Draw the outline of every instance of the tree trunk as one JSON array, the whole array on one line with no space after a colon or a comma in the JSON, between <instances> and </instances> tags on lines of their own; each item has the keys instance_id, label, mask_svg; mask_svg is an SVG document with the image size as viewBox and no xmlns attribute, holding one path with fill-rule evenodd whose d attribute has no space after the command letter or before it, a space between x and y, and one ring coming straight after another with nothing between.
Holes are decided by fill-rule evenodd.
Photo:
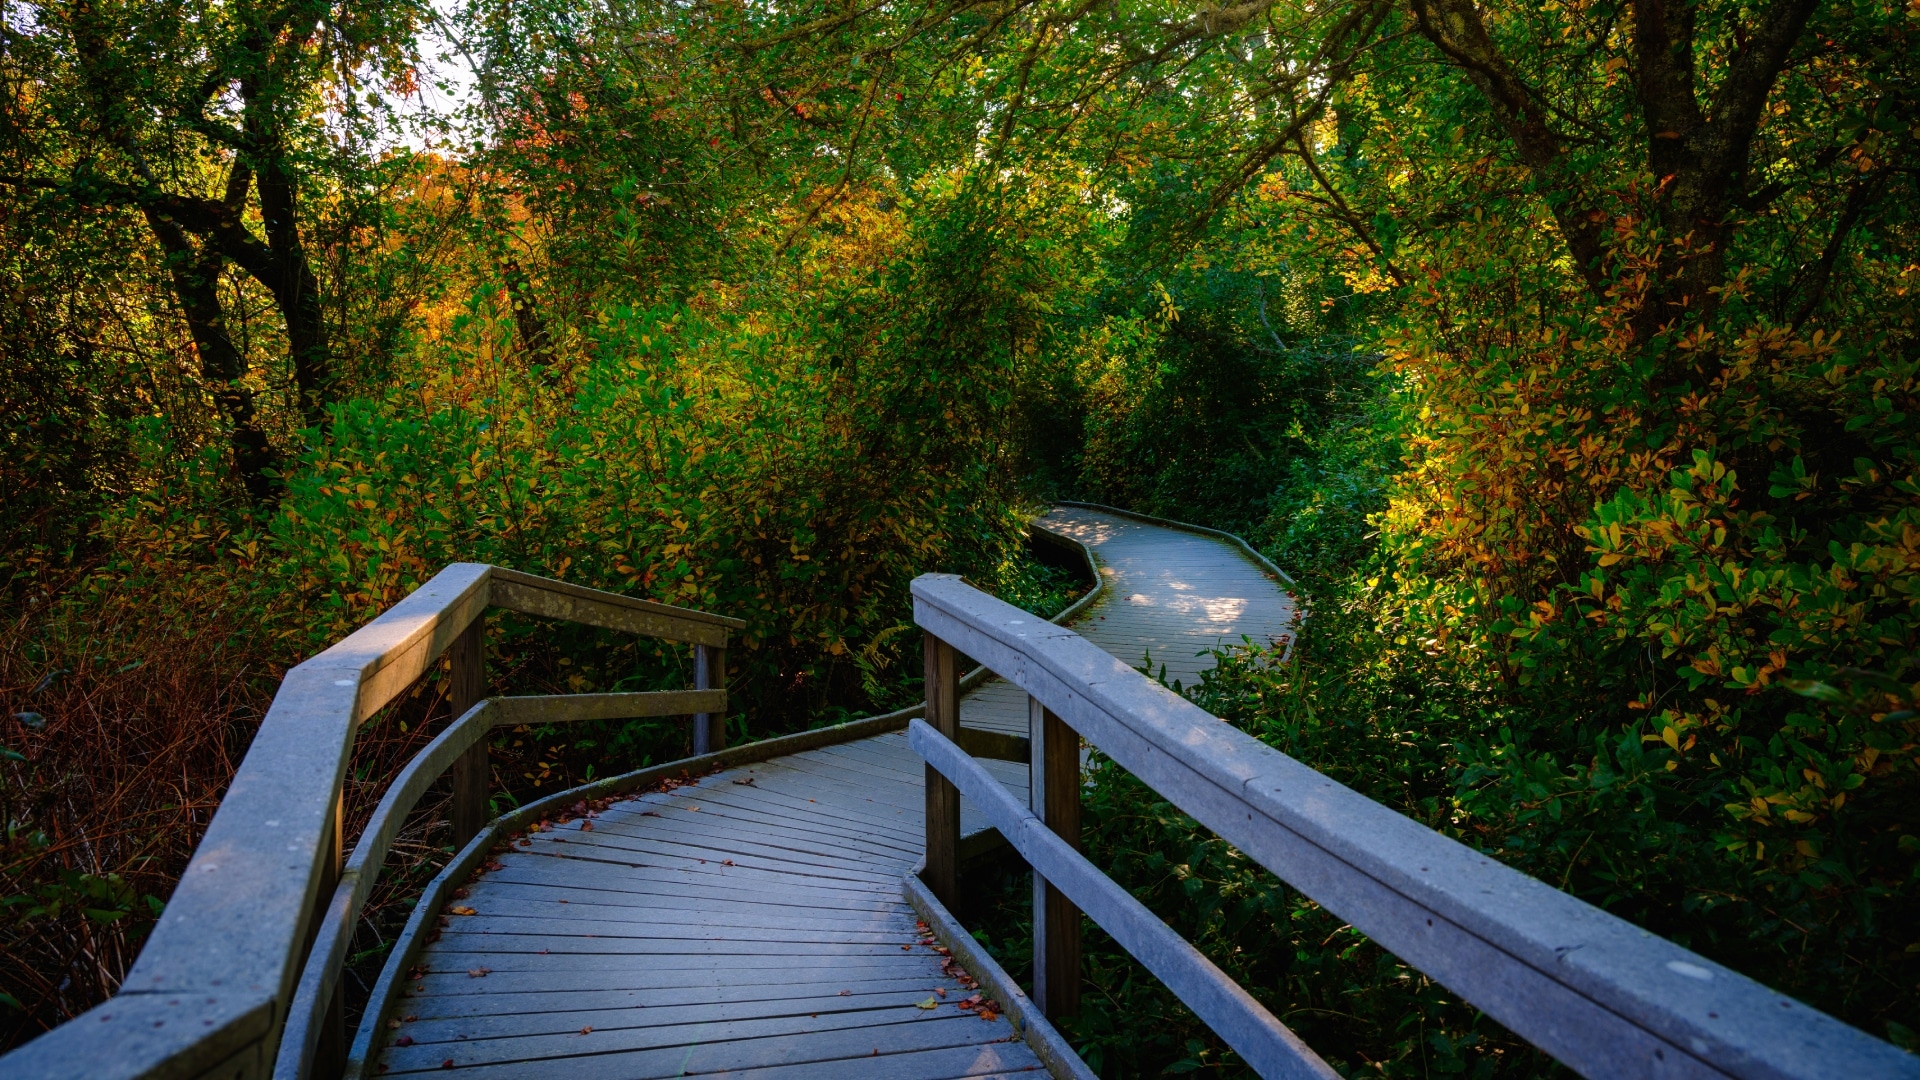
<instances>
[{"instance_id":1,"label":"tree trunk","mask_svg":"<svg viewBox=\"0 0 1920 1080\"><path fill-rule=\"evenodd\" d=\"M331 372L330 346L320 285L304 250L299 231L296 182L288 170L278 133L264 124L256 128L250 116L248 126L261 136L256 146L257 189L271 258L269 273L262 281L271 291L285 322L303 419L310 427L324 423ZM257 105L249 91L249 112Z\"/></svg>"},{"instance_id":2,"label":"tree trunk","mask_svg":"<svg viewBox=\"0 0 1920 1080\"><path fill-rule=\"evenodd\" d=\"M555 359L548 329L539 311L529 278L515 259L510 256L502 262L501 267L513 311L520 344L529 364L542 366L544 380L551 382L558 373L554 371Z\"/></svg>"},{"instance_id":3,"label":"tree trunk","mask_svg":"<svg viewBox=\"0 0 1920 1080\"><path fill-rule=\"evenodd\" d=\"M216 291L224 260L213 244L195 245L176 223L149 208L144 216L167 253L172 282L201 362L201 375L229 426L236 471L249 496L257 503L267 503L275 494L275 482L268 474L276 457L263 431L259 428L253 394L243 383L247 363L227 333L225 315Z\"/></svg>"}]
</instances>

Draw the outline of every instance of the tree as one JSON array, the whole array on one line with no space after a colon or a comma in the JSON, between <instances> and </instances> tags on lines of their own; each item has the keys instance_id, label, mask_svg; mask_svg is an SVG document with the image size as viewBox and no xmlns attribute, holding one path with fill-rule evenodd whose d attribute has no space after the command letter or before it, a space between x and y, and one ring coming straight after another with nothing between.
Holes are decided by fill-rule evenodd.
<instances>
[{"instance_id":1,"label":"tree","mask_svg":"<svg viewBox=\"0 0 1920 1080\"><path fill-rule=\"evenodd\" d=\"M300 422L320 423L333 375L323 286L303 239L318 175L344 164L333 144L358 113L359 78L368 72L404 77L420 5L321 0L217 3L81 1L37 4L5 30L10 64L23 89L10 100L3 134L7 167L0 180L51 213L104 208L138 213L165 254L175 297L199 357L201 374L230 430L236 471L256 500L270 496L273 449L248 381L248 359L234 342L220 282L229 265L239 268L269 294L281 318Z\"/></svg>"}]
</instances>

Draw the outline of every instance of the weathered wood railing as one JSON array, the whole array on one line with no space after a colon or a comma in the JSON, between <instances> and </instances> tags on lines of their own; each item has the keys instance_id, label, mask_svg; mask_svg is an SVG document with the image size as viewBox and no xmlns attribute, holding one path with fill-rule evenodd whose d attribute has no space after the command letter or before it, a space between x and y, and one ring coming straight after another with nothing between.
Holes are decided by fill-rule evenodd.
<instances>
[{"instance_id":1,"label":"weathered wood railing","mask_svg":"<svg viewBox=\"0 0 1920 1080\"><path fill-rule=\"evenodd\" d=\"M730 631L745 626L739 620L607 593L483 564L454 564L357 632L288 672L242 764L140 956L116 997L0 1059L0 1073L10 1078L219 1077L337 1075L345 1053L338 979L354 923L406 814L438 776L451 770L453 844L461 847L488 821L490 769L485 734L495 725L692 714L694 753L720 750L726 734L725 656ZM694 646L694 690L484 700L484 614L489 606ZM348 860L342 862L342 784L358 727L446 655L455 721L421 751L392 783Z\"/></svg>"},{"instance_id":2,"label":"weathered wood railing","mask_svg":"<svg viewBox=\"0 0 1920 1080\"><path fill-rule=\"evenodd\" d=\"M1035 870L1035 1002L1048 1016L1068 1013L1077 1004L1079 910L1083 910L1166 984L1263 1076L1332 1077L1334 1072L1264 1007L1078 852L1079 743L1081 737L1265 868L1533 1044L1587 1077L1920 1077L1920 1059L1501 864L1376 803L1216 719L1071 631L1032 616L946 575L927 575L913 583L916 622L927 633L927 718L910 725L910 743L927 764L925 884L949 911L964 912L957 890L960 795L976 805ZM952 673L957 649L1030 695L1033 810L1019 803L962 748Z\"/></svg>"}]
</instances>

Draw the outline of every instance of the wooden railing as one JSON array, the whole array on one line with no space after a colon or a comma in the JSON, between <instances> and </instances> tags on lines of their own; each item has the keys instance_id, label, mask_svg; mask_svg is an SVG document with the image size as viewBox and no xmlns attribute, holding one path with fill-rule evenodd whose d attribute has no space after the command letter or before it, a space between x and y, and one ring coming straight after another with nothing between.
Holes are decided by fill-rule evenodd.
<instances>
[{"instance_id":1,"label":"wooden railing","mask_svg":"<svg viewBox=\"0 0 1920 1080\"><path fill-rule=\"evenodd\" d=\"M1920 1059L1514 870L1360 795L1208 714L1081 637L1010 606L947 575L926 575L913 582L916 622L927 634L928 714L910 725L909 742L927 763L925 885L951 912L965 912L958 888L960 795L971 801L1035 870L1035 1003L1045 1015L1065 1015L1077 1004L1079 911L1087 914L1173 991L1263 1077L1324 1077L1337 1075L1269 1011L1080 854L1077 833L1082 738L1266 869L1536 1046L1585 1076L1792 1078L1920 1077ZM1030 698L1031 808L1022 805L963 749L952 669L956 650L1025 690Z\"/></svg>"},{"instance_id":2,"label":"wooden railing","mask_svg":"<svg viewBox=\"0 0 1920 1080\"><path fill-rule=\"evenodd\" d=\"M360 630L288 672L235 777L144 948L116 997L0 1059L0 1074L10 1078L338 1076L345 1056L339 976L354 924L405 815L438 777L451 771L453 845L465 846L488 820L490 770L485 735L495 725L692 714L695 755L723 749L727 709L725 660L730 631L744 627L739 620L602 592L493 566L454 564ZM693 646L695 687L688 691L498 699L484 702L484 612L490 607L600 627ZM425 674L444 655L449 659L450 695L456 720L414 758L389 787L348 861L342 859L342 783L359 726Z\"/></svg>"}]
</instances>

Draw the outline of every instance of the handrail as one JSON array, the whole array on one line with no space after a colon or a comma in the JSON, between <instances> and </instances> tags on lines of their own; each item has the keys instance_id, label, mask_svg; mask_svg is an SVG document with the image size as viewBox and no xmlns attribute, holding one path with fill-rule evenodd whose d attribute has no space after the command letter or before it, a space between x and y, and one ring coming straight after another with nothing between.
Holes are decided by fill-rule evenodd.
<instances>
[{"instance_id":1,"label":"handrail","mask_svg":"<svg viewBox=\"0 0 1920 1080\"><path fill-rule=\"evenodd\" d=\"M959 746L919 719L909 726L909 744L921 757L953 782L1025 859L1167 985L1262 1075L1310 1080L1335 1080L1339 1075L1276 1017L1190 944L1048 828Z\"/></svg>"},{"instance_id":2,"label":"handrail","mask_svg":"<svg viewBox=\"0 0 1920 1080\"><path fill-rule=\"evenodd\" d=\"M389 814L361 841L350 878L338 869L342 784L358 726L414 683L493 606L694 645L713 654L720 687L673 700L674 709L692 704L725 718L723 651L730 631L745 627L742 620L592 590L485 564L455 563L348 637L287 672L227 792L139 956L115 997L0 1058L0 1071L9 1077L254 1077L267 1075L279 1053L280 1036L312 942L327 969L346 947L339 930L315 940L314 934L363 902L372 879L365 869L399 823ZM483 750L481 724L457 722L402 774L408 790L433 763L443 769L462 749ZM636 695L588 695L566 719L620 715ZM389 790L388 801L411 803L420 793Z\"/></svg>"},{"instance_id":3,"label":"handrail","mask_svg":"<svg viewBox=\"0 0 1920 1080\"><path fill-rule=\"evenodd\" d=\"M1212 716L1071 631L1035 618L948 575L925 575L912 582L916 621L940 647L962 651L1016 685L1107 756L1262 866L1530 1042L1584 1075L1779 1078L1920 1076L1920 1059L1508 867L1359 794ZM1070 892L1057 852L1036 848L1036 875ZM929 795L929 871L936 854ZM939 770L950 781L964 780L958 768Z\"/></svg>"}]
</instances>

